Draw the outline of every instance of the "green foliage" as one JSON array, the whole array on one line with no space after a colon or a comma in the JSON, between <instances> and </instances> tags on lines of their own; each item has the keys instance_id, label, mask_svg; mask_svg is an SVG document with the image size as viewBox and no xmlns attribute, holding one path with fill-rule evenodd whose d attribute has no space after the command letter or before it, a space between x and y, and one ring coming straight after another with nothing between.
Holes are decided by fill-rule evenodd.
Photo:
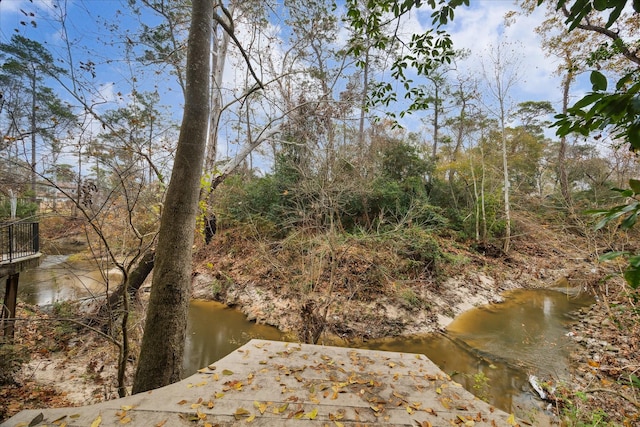
<instances>
[{"instance_id":1,"label":"green foliage","mask_svg":"<svg viewBox=\"0 0 640 427\"><path fill-rule=\"evenodd\" d=\"M632 179L629 182L630 189L612 189L624 197L628 198L628 203L605 209L590 210L585 212L601 218L595 227L598 230L612 223L622 230L628 230L634 226L640 213L640 181ZM626 257L628 260L628 265L623 274L625 279L631 288L635 290L640 287L640 255L635 255L629 252L616 251L607 253L600 257L600 261L608 261L620 257Z\"/></svg>"},{"instance_id":2,"label":"green foliage","mask_svg":"<svg viewBox=\"0 0 640 427\"><path fill-rule=\"evenodd\" d=\"M413 178L422 180L425 175L433 170L433 165L430 161L423 159L420 155L419 151L415 146L399 141L393 141L383 150L381 162L383 176L395 181L401 181Z\"/></svg>"},{"instance_id":3,"label":"green foliage","mask_svg":"<svg viewBox=\"0 0 640 427\"><path fill-rule=\"evenodd\" d=\"M603 131L611 128L612 138L623 140L630 144L631 151L640 150L640 122L638 118L640 114L640 70L635 70L626 74L617 82L615 91L607 93L607 80L599 71L592 71L591 80L594 90L586 95L569 109L567 115L557 115L558 120L554 125L558 127L557 134L563 136L573 132L586 136L595 131Z\"/></svg>"},{"instance_id":4,"label":"green foliage","mask_svg":"<svg viewBox=\"0 0 640 427\"><path fill-rule=\"evenodd\" d=\"M73 322L67 321L64 319L72 319L76 317L76 307L70 301L61 301L63 302L55 301L52 306L52 315L59 320L55 328L56 338L56 344L62 346L80 330L80 326Z\"/></svg>"},{"instance_id":5,"label":"green foliage","mask_svg":"<svg viewBox=\"0 0 640 427\"><path fill-rule=\"evenodd\" d=\"M488 401L488 395L490 384L489 382L490 380L484 372L480 371L473 375L473 386L474 394L480 399L484 401Z\"/></svg>"},{"instance_id":6,"label":"green foliage","mask_svg":"<svg viewBox=\"0 0 640 427\"><path fill-rule=\"evenodd\" d=\"M608 421L610 417L603 409L599 408L591 410L583 410L576 405L569 401L565 401L566 406L563 406L561 413L563 420L563 425L579 427L615 427L619 425ZM587 397L584 393L576 394L577 397L586 401Z\"/></svg>"},{"instance_id":7,"label":"green foliage","mask_svg":"<svg viewBox=\"0 0 640 427\"><path fill-rule=\"evenodd\" d=\"M414 86L411 74L426 75L440 64L444 62L450 63L454 55L452 41L448 33L438 29L453 19L455 8L464 5L469 6L469 0L428 0L424 1L408 0L379 0L366 3L366 9L362 7L362 3L356 0L347 0L345 4L346 10L346 19L352 30L349 53L357 58L365 57L370 49L376 49L383 52L393 48L396 43L403 43L403 53L397 56L391 67L391 76L399 83L398 85L387 82L374 83L367 100L367 106L388 105L398 99L396 91L400 88L404 91L403 98L410 102L409 107L399 113L401 117L412 111L424 110L430 101L425 86ZM424 3L433 9L432 18L433 27L420 34L412 34L410 40L400 40L398 32L393 30L398 25L400 20L414 8L420 7ZM356 64L361 67L369 66L364 59L357 59ZM396 114L387 109L387 116L395 118Z\"/></svg>"},{"instance_id":8,"label":"green foliage","mask_svg":"<svg viewBox=\"0 0 640 427\"><path fill-rule=\"evenodd\" d=\"M211 287L212 296L216 297L225 292L227 288L233 285L233 279L229 276L223 273L221 278L216 277L212 280Z\"/></svg>"},{"instance_id":9,"label":"green foliage","mask_svg":"<svg viewBox=\"0 0 640 427\"><path fill-rule=\"evenodd\" d=\"M422 273L427 273L431 275L436 275L439 273L440 263L444 257L440 246L431 233L424 229L419 227L410 227L393 234L398 243L397 254L404 258L410 260L414 271Z\"/></svg>"},{"instance_id":10,"label":"green foliage","mask_svg":"<svg viewBox=\"0 0 640 427\"><path fill-rule=\"evenodd\" d=\"M602 12L609 12L609 16L605 27L611 27L620 16L629 0L576 0L568 10L568 14L565 21L569 26L569 31L575 29L586 16L594 10ZM640 1L636 0L631 0L632 6L636 12L640 12ZM551 0L556 2L558 11L567 4L566 0ZM542 4L546 0L538 0L538 5Z\"/></svg>"},{"instance_id":11,"label":"green foliage","mask_svg":"<svg viewBox=\"0 0 640 427\"><path fill-rule=\"evenodd\" d=\"M429 304L421 297L411 288L405 288L400 291L399 296L401 300L406 307L411 310L416 310L429 309Z\"/></svg>"},{"instance_id":12,"label":"green foliage","mask_svg":"<svg viewBox=\"0 0 640 427\"><path fill-rule=\"evenodd\" d=\"M407 289L402 290L400 294L401 297L409 307L414 308L420 308L422 305L422 301L418 295L416 294L414 290L410 288L405 288Z\"/></svg>"},{"instance_id":13,"label":"green foliage","mask_svg":"<svg viewBox=\"0 0 640 427\"><path fill-rule=\"evenodd\" d=\"M344 162L334 169L336 176L333 183L327 184L323 174L306 164L305 153L298 148L286 148L277 157L273 173L260 177L249 177L233 176L228 179L217 204L224 212L224 216L238 222L255 224L263 231L270 231L281 237L297 226L324 231L337 223L346 231L353 231L359 228L374 229L381 227L394 227L402 223L409 223L433 229L441 228L448 223L440 209L429 202L426 187L425 176L433 167L430 161L424 159L416 147L401 141L388 141L376 160L379 166L377 175L355 186L352 181L359 178L352 168L345 166Z\"/></svg>"},{"instance_id":14,"label":"green foliage","mask_svg":"<svg viewBox=\"0 0 640 427\"><path fill-rule=\"evenodd\" d=\"M38 209L38 204L25 199L18 199L16 209L16 218L24 219L28 218L32 218L36 216ZM0 201L0 219L7 219L11 217L11 203L10 199L6 198L2 198Z\"/></svg>"},{"instance_id":15,"label":"green foliage","mask_svg":"<svg viewBox=\"0 0 640 427\"><path fill-rule=\"evenodd\" d=\"M4 385L13 384L15 381L15 376L21 368L21 365L28 362L30 358L30 355L22 345L0 344L0 385Z\"/></svg>"}]
</instances>

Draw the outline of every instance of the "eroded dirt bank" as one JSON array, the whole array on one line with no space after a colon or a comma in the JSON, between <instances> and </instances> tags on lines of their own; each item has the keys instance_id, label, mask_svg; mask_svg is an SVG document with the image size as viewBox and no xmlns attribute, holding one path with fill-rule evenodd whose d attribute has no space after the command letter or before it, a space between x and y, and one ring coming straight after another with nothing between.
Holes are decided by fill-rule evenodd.
<instances>
[{"instance_id":1,"label":"eroded dirt bank","mask_svg":"<svg viewBox=\"0 0 640 427\"><path fill-rule=\"evenodd\" d=\"M514 243L514 248L508 256L495 247L465 246L445 238L433 239L435 254L406 254L407 248L396 240L390 241L352 238L333 241L329 235L302 242L270 242L241 237L231 232L222 232L210 245L201 247L195 256L193 298L216 300L240 309L252 320L295 333L302 339L308 331L317 329L346 338L365 339L433 332L444 328L460 313L476 306L501 302L503 291L520 288L557 288L561 290L592 292L606 272L592 261L588 254L566 250L550 231L544 241L537 243L523 236Z\"/></svg>"}]
</instances>

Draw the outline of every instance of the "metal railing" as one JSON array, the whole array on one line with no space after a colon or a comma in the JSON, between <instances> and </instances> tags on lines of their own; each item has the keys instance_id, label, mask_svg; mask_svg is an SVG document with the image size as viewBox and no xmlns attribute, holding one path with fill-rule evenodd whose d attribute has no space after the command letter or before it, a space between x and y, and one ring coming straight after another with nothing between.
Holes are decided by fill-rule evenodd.
<instances>
[{"instance_id":1,"label":"metal railing","mask_svg":"<svg viewBox=\"0 0 640 427\"><path fill-rule=\"evenodd\" d=\"M15 222L8 222L0 223L0 262L12 262L17 259L33 255L39 252L39 222L27 222L17 221Z\"/></svg>"}]
</instances>

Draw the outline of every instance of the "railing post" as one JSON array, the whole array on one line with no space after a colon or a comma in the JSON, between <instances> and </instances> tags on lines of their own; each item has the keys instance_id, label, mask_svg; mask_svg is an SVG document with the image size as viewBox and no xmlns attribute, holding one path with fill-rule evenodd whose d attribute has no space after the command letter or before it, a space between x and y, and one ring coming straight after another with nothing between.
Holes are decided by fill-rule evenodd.
<instances>
[{"instance_id":1,"label":"railing post","mask_svg":"<svg viewBox=\"0 0 640 427\"><path fill-rule=\"evenodd\" d=\"M34 222L33 225L32 229L33 233L33 252L35 253L39 252L39 222Z\"/></svg>"},{"instance_id":2,"label":"railing post","mask_svg":"<svg viewBox=\"0 0 640 427\"><path fill-rule=\"evenodd\" d=\"M18 285L19 281L19 273L9 275L6 280L6 286L4 302L2 309L2 319L5 321L3 334L5 339L10 342L14 339L14 327L16 314Z\"/></svg>"},{"instance_id":3,"label":"railing post","mask_svg":"<svg viewBox=\"0 0 640 427\"><path fill-rule=\"evenodd\" d=\"M13 223L9 224L8 228L9 244L9 262L12 262L13 258L14 237L14 231L13 227L14 227Z\"/></svg>"}]
</instances>

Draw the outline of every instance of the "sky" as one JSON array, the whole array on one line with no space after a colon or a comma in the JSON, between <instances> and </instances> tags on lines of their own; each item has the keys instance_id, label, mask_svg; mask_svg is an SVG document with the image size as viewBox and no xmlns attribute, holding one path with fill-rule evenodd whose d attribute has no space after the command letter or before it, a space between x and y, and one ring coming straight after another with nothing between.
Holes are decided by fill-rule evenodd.
<instances>
[{"instance_id":1,"label":"sky","mask_svg":"<svg viewBox=\"0 0 640 427\"><path fill-rule=\"evenodd\" d=\"M561 98L560 79L553 73L558 65L541 50L539 38L534 29L543 19L544 11L539 9L529 16L520 16L515 25L504 27L505 14L517 8L511 0L471 0L471 7L459 7L452 25L446 28L452 36L455 49L468 49L472 56L459 66L480 77L482 73L482 65L491 49L501 43L510 43L513 48L511 58L518 64L522 78L512 92L513 103L525 101L550 101L559 109ZM110 44L108 35L112 27L123 33L134 26L136 20L129 15L123 0L65 0L68 7L67 29L73 36L72 49L80 49L87 45L83 53L94 59L101 67L95 82L99 87L99 97L91 100L104 108L124 105L131 100L119 87L130 87L133 81L143 90L144 70L130 68L125 61L110 61L110 57L122 56L127 47L122 44ZM52 8L53 0L0 0L0 42L6 43L12 35L18 33L45 42L47 46L61 55L65 55L60 26L52 19L57 9ZM413 12L411 21L406 23L407 31L423 29L429 26L431 12L428 8L423 11ZM171 84L172 76L161 80L158 87L145 89L159 89L165 100L175 98L174 108L181 101L175 84ZM404 125L410 129L417 121L414 117L405 119ZM233 79L235 74L231 71L225 75L227 79ZM175 108L175 116L179 117L181 108ZM27 15L35 10L35 19ZM36 21L36 26L30 24L31 19Z\"/></svg>"},{"instance_id":2,"label":"sky","mask_svg":"<svg viewBox=\"0 0 640 427\"><path fill-rule=\"evenodd\" d=\"M471 0L471 7L459 7L452 25L446 28L452 34L456 48L467 48L473 53L472 60L478 63L478 56L491 46L495 46L503 40L521 46L521 63L526 76L520 88L523 94L537 100L545 99L550 100L558 99L558 80L551 75L556 66L551 59L547 58L539 46L539 40L533 29L542 21L544 11L540 9L530 16L518 18L518 24L504 28L504 18L506 13L516 8L511 0ZM86 34L85 39L101 37L107 29L103 26L88 22L84 11L78 10L75 14L79 19L74 19L74 12L75 8L88 10L96 17L100 16L107 20L117 20L121 27L131 23L124 14L118 14L116 10L127 11L120 0L66 0L70 5L69 30L77 34L82 31ZM38 29L34 29L28 23L32 18L25 16L20 10L29 12L35 9L30 0L0 0L0 40L5 43L18 28L24 34L43 34L53 42L59 37L58 30L48 23L45 16L37 16ZM430 20L430 11L427 7L424 12L413 14L425 26ZM52 5L52 0L32 0L37 4ZM28 22L26 26L20 25L20 21ZM102 47L98 45L96 50L100 51ZM38 8L43 11L48 8Z\"/></svg>"}]
</instances>

